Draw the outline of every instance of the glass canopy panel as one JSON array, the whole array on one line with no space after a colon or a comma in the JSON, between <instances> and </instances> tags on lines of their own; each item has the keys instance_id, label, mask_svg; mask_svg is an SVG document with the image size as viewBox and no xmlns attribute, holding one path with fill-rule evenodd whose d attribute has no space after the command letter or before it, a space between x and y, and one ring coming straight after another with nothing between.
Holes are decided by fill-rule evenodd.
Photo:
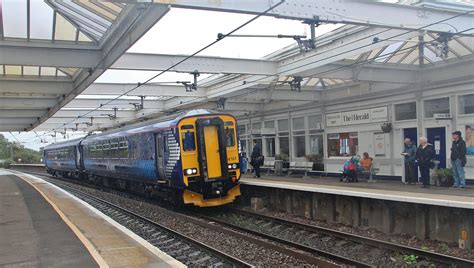
<instances>
[{"instance_id":1,"label":"glass canopy panel","mask_svg":"<svg viewBox=\"0 0 474 268\"><path fill-rule=\"evenodd\" d=\"M39 74L39 67L35 66L23 66L23 75L32 76L38 76Z\"/></svg>"},{"instance_id":2,"label":"glass canopy panel","mask_svg":"<svg viewBox=\"0 0 474 268\"><path fill-rule=\"evenodd\" d=\"M2 6L1 4L3 19L3 26L4 36L6 37L27 38L27 7L26 0L16 0L14 1L2 1Z\"/></svg>"},{"instance_id":3,"label":"glass canopy panel","mask_svg":"<svg viewBox=\"0 0 474 268\"><path fill-rule=\"evenodd\" d=\"M111 10L109 11L117 15L122 11L123 7L123 5L118 3L114 3L102 1L103 2L93 1L93 2L102 7L105 9Z\"/></svg>"},{"instance_id":4,"label":"glass canopy panel","mask_svg":"<svg viewBox=\"0 0 474 268\"><path fill-rule=\"evenodd\" d=\"M112 10L111 10L106 7L104 7L98 2L93 3L88 1L73 1L77 4L91 11L92 12L99 14L104 18L108 19L109 21L113 21L117 16L118 14Z\"/></svg>"},{"instance_id":5,"label":"glass canopy panel","mask_svg":"<svg viewBox=\"0 0 474 268\"><path fill-rule=\"evenodd\" d=\"M81 32L79 32L78 41L83 42L91 42L92 40Z\"/></svg>"},{"instance_id":6,"label":"glass canopy panel","mask_svg":"<svg viewBox=\"0 0 474 268\"><path fill-rule=\"evenodd\" d=\"M5 65L5 75L21 75L22 73L21 66L11 65Z\"/></svg>"},{"instance_id":7,"label":"glass canopy panel","mask_svg":"<svg viewBox=\"0 0 474 268\"><path fill-rule=\"evenodd\" d=\"M42 1L30 1L30 38L35 39L45 39L50 40L52 39L53 19L53 14L54 12L52 8Z\"/></svg>"},{"instance_id":8,"label":"glass canopy panel","mask_svg":"<svg viewBox=\"0 0 474 268\"><path fill-rule=\"evenodd\" d=\"M458 39L454 39L449 42L449 48L454 51L455 51L457 55L461 56L465 56L471 54L472 54L472 52L468 50L465 46L461 45L457 40ZM463 38L460 38L460 41L464 43L462 44L466 44L463 42ZM471 42L471 46L473 45ZM473 48L474 50L474 47L472 47ZM466 40L468 40L467 38Z\"/></svg>"},{"instance_id":9,"label":"glass canopy panel","mask_svg":"<svg viewBox=\"0 0 474 268\"><path fill-rule=\"evenodd\" d=\"M56 76L56 68L50 67L41 67L41 76Z\"/></svg>"},{"instance_id":10,"label":"glass canopy panel","mask_svg":"<svg viewBox=\"0 0 474 268\"><path fill-rule=\"evenodd\" d=\"M413 51L409 53L409 55L404 58L402 62L399 63L404 64L410 64L415 60L418 58L418 49L417 49L413 50Z\"/></svg>"},{"instance_id":11,"label":"glass canopy panel","mask_svg":"<svg viewBox=\"0 0 474 268\"><path fill-rule=\"evenodd\" d=\"M63 77L67 76L67 74L58 69L57 72L57 76L59 76Z\"/></svg>"},{"instance_id":12,"label":"glass canopy panel","mask_svg":"<svg viewBox=\"0 0 474 268\"><path fill-rule=\"evenodd\" d=\"M75 27L68 21L62 16L60 14L56 13L56 19L55 36L55 40L74 41L76 40L76 33L77 31Z\"/></svg>"},{"instance_id":13,"label":"glass canopy panel","mask_svg":"<svg viewBox=\"0 0 474 268\"><path fill-rule=\"evenodd\" d=\"M387 47L382 52L374 61L377 62L384 62L391 58L396 51L405 43L403 42L398 42L393 44L392 44Z\"/></svg>"}]
</instances>

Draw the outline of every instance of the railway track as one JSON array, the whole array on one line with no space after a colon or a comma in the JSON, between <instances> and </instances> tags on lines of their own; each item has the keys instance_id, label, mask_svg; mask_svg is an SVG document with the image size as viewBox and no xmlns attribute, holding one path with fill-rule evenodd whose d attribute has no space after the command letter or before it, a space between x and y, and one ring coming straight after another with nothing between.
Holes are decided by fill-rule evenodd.
<instances>
[{"instance_id":1,"label":"railway track","mask_svg":"<svg viewBox=\"0 0 474 268\"><path fill-rule=\"evenodd\" d=\"M474 267L474 261L459 258L434 252L392 243L326 228L260 214L244 210L236 209L230 209L226 213L214 212L201 216L211 221L236 229L271 239L278 240L282 243L296 247L309 252L314 252L324 256L328 254L333 256L338 255L330 251L332 244L342 249L345 254L341 256L341 261L349 255L354 256L360 255L357 258L361 264L354 263L357 267L365 265L374 266L380 266L380 263L373 263L360 261L366 259L361 254L370 256L370 259L379 260L383 254L378 254L381 250L399 254L419 256L428 265L433 265L428 267L462 267L470 268ZM323 240L325 243L318 243ZM326 250L321 249L322 245Z\"/></svg>"},{"instance_id":2,"label":"railway track","mask_svg":"<svg viewBox=\"0 0 474 268\"><path fill-rule=\"evenodd\" d=\"M203 227L235 236L239 236L243 239L250 240L255 244L274 249L321 267L334 267L338 265L316 258L312 254L325 257L345 266L366 267L372 267L379 266L383 263L390 263L389 257L395 254L407 254L419 256L422 261L429 265L435 265L435 267L474 267L474 262L452 256L401 245L326 228L297 222L237 209L231 209L227 207L224 209L206 210L206 213L185 211L186 215L167 210L177 217L185 217L187 220ZM111 192L126 198L132 198L141 202L151 202L140 197L126 193L112 190ZM337 247L344 250L331 251L331 247ZM283 248L275 243L287 246L291 248ZM88 183L81 185L91 187ZM44 176L46 174L35 174ZM253 237L246 235L250 233ZM267 243L272 240L274 243ZM298 248L299 252L294 250Z\"/></svg>"},{"instance_id":3,"label":"railway track","mask_svg":"<svg viewBox=\"0 0 474 268\"><path fill-rule=\"evenodd\" d=\"M252 267L252 265L223 252L184 235L167 227L129 210L111 203L107 201L58 182L51 182L66 190L89 204L142 237L150 243L169 255L186 265L213 267Z\"/></svg>"},{"instance_id":4,"label":"railway track","mask_svg":"<svg viewBox=\"0 0 474 268\"><path fill-rule=\"evenodd\" d=\"M44 174L35 174L42 176L55 185L64 189L95 207L118 222L136 233L161 250L187 265L193 265L217 267L251 267L251 265L221 251L179 233L151 220L139 215L136 213L69 186L63 183L62 179L55 178ZM204 221L198 218L192 217L176 212L165 209L163 209L168 214L176 218L181 218L186 221L208 229L245 240L262 247L274 250L303 261L308 264L318 267L327 268L340 267L355 266L348 262L334 262L333 259L329 261L318 256L313 256L310 254L304 254L297 250L285 247L262 239L249 236L245 233L237 232L233 230L225 228L212 222ZM160 244L161 240L167 243L174 237L183 240L191 240L190 243L205 248L199 252L210 252L210 255L217 255L213 260L215 264L199 263L210 260L207 256L201 256L196 263L194 259L189 260L173 246ZM111 193L126 198L130 198L140 202L145 202L155 206L156 204L137 196L111 190ZM162 229L166 232L170 233L171 238L165 237L158 231L146 226L152 225ZM184 244L179 241L172 241L178 246ZM92 186L85 183L79 185L91 188ZM188 255L194 256L194 252L190 250ZM64 179L70 183L74 183L75 181Z\"/></svg>"}]
</instances>

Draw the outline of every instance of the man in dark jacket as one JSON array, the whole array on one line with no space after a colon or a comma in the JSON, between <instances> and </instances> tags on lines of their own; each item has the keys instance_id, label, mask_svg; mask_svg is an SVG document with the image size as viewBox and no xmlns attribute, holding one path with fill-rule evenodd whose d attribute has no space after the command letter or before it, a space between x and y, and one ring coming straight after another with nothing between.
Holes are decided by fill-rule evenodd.
<instances>
[{"instance_id":1,"label":"man in dark jacket","mask_svg":"<svg viewBox=\"0 0 474 268\"><path fill-rule=\"evenodd\" d=\"M430 181L430 169L432 160L434 160L435 156L435 151L432 145L427 142L427 138L422 136L419 140L419 146L416 152L416 160L417 160L420 172L421 180L423 184L422 187L425 188L429 187Z\"/></svg>"},{"instance_id":2,"label":"man in dark jacket","mask_svg":"<svg viewBox=\"0 0 474 268\"><path fill-rule=\"evenodd\" d=\"M416 153L417 149L416 147L412 142L410 138L405 138L404 143L405 144L403 153L401 154L404 156L405 172L405 183L410 184L414 183L413 184L417 182L416 175Z\"/></svg>"},{"instance_id":3,"label":"man in dark jacket","mask_svg":"<svg viewBox=\"0 0 474 268\"><path fill-rule=\"evenodd\" d=\"M258 143L257 144L257 140L254 140L254 145L251 156L251 164L253 167L255 172L255 176L253 177L260 178L260 166L263 164L262 157L261 149Z\"/></svg>"},{"instance_id":4,"label":"man in dark jacket","mask_svg":"<svg viewBox=\"0 0 474 268\"><path fill-rule=\"evenodd\" d=\"M460 131L456 131L452 133L452 138L453 140L451 150L451 159L454 182L453 188L465 188L465 176L464 167L467 161L466 156L466 142L462 139Z\"/></svg>"}]
</instances>

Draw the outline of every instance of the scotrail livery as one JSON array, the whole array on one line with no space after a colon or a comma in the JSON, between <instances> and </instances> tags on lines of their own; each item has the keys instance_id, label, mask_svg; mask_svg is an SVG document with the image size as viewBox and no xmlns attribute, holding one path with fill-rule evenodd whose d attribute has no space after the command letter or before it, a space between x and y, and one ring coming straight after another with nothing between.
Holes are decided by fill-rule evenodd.
<instances>
[{"instance_id":1,"label":"scotrail livery","mask_svg":"<svg viewBox=\"0 0 474 268\"><path fill-rule=\"evenodd\" d=\"M141 192L151 196L157 195L171 201L203 207L218 206L230 203L240 194L240 163L236 130L236 121L233 116L200 109L189 111L167 121L148 124L90 136L83 138L50 145L44 149L47 172L53 175L89 180L105 186Z\"/></svg>"}]
</instances>

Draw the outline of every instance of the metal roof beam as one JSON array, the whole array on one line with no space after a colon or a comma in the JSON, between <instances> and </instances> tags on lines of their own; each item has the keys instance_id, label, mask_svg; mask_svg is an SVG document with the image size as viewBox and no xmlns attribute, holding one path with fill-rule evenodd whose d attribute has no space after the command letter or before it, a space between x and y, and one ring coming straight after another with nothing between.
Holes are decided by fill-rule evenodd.
<instances>
[{"instance_id":1,"label":"metal roof beam","mask_svg":"<svg viewBox=\"0 0 474 268\"><path fill-rule=\"evenodd\" d=\"M72 82L58 81L59 82L41 81L42 80L35 81L31 81L15 80L17 81L9 80L0 80L0 95L30 94L51 94L60 95L65 94L71 90L73 85Z\"/></svg>"},{"instance_id":2,"label":"metal roof beam","mask_svg":"<svg viewBox=\"0 0 474 268\"><path fill-rule=\"evenodd\" d=\"M375 26L391 28L406 29L414 30L426 25L431 25L423 29L438 32L459 32L474 28L474 16L472 13L460 16L460 15L469 10L448 10L437 7L394 4L372 1L341 0L343 1L321 0L316 2L313 0L286 0L285 2L267 13L266 15L275 17L302 20L313 20L316 18L323 22ZM254 1L246 1L224 0L219 1L199 0L112 0L118 2L154 2L161 5L171 5L172 7L192 9L208 10L239 13L254 14L258 14L270 8L280 1L273 1L262 0ZM439 21L443 23L432 24ZM473 33L472 29L469 33Z\"/></svg>"},{"instance_id":3,"label":"metal roof beam","mask_svg":"<svg viewBox=\"0 0 474 268\"><path fill-rule=\"evenodd\" d=\"M56 113L52 118L48 119L49 120L53 119L66 118L77 118L81 115L89 112L88 110L80 109L62 109ZM125 117L126 118L131 118L135 117L140 113L134 110L117 110L116 113L117 117L121 118ZM99 110L98 110L90 112L86 117L92 117L103 116L107 114L113 115L115 112L111 109L101 110L103 109Z\"/></svg>"},{"instance_id":4,"label":"metal roof beam","mask_svg":"<svg viewBox=\"0 0 474 268\"><path fill-rule=\"evenodd\" d=\"M115 100L111 103L107 103L111 100L105 99L75 99L69 103L64 107L69 108L89 108L92 110L97 107L108 108L108 109L117 108L127 108L129 109L134 107L133 103L137 104L140 103L140 100L120 99ZM153 100L144 100L144 108L149 109L160 109L164 107L163 101Z\"/></svg>"},{"instance_id":5,"label":"metal roof beam","mask_svg":"<svg viewBox=\"0 0 474 268\"><path fill-rule=\"evenodd\" d=\"M100 62L101 52L97 50L74 49L68 48L33 47L23 46L19 47L9 46L1 46L0 60L0 64L13 65L21 65L40 66L74 68L93 68Z\"/></svg>"},{"instance_id":6,"label":"metal roof beam","mask_svg":"<svg viewBox=\"0 0 474 268\"><path fill-rule=\"evenodd\" d=\"M0 118L2 116L1 111L4 109L10 110L15 109L19 110L32 109L45 109L53 106L59 101L55 98L0 98Z\"/></svg>"},{"instance_id":7,"label":"metal roof beam","mask_svg":"<svg viewBox=\"0 0 474 268\"><path fill-rule=\"evenodd\" d=\"M168 96L189 97L187 96L200 97L205 96L205 91L202 87L198 87L197 91L187 92L184 86L180 85L147 84L145 84L134 90L126 95L133 96ZM88 95L119 95L124 94L128 91L137 86L137 84L129 84L107 83L93 83L81 94Z\"/></svg>"},{"instance_id":8,"label":"metal roof beam","mask_svg":"<svg viewBox=\"0 0 474 268\"><path fill-rule=\"evenodd\" d=\"M172 69L170 71L191 73L196 70L201 73L222 74L254 74L273 75L277 70L277 63L272 61L248 59L228 58L205 56L194 56ZM166 69L187 57L184 55L147 54L135 53L126 53L121 57L110 67L111 69L132 70L141 70L162 71Z\"/></svg>"}]
</instances>

